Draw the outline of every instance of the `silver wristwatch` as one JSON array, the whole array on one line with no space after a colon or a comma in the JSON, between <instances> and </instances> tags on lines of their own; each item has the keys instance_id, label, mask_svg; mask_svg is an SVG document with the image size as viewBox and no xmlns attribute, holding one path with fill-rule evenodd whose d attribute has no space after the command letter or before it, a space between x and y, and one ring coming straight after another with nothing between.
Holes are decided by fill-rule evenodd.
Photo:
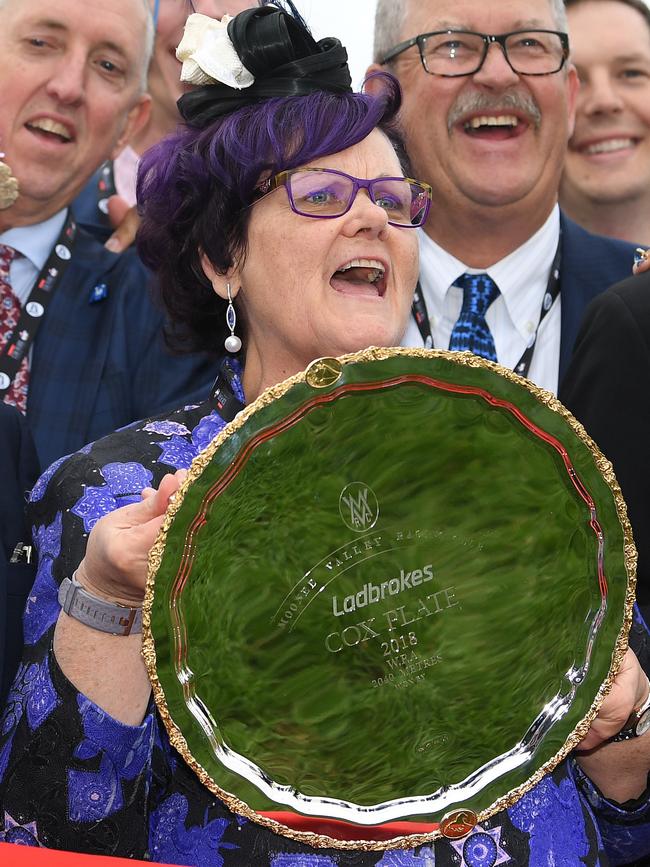
<instances>
[{"instance_id":1,"label":"silver wristwatch","mask_svg":"<svg viewBox=\"0 0 650 867\"><path fill-rule=\"evenodd\" d=\"M142 608L133 608L104 600L90 593L79 584L73 574L72 578L65 578L59 588L58 601L65 613L89 627L111 634L125 636L142 631Z\"/></svg>"},{"instance_id":2,"label":"silver wristwatch","mask_svg":"<svg viewBox=\"0 0 650 867\"><path fill-rule=\"evenodd\" d=\"M644 735L650 728L650 691L648 697L639 707L634 709L621 731L610 739L611 742L616 742L628 740Z\"/></svg>"}]
</instances>

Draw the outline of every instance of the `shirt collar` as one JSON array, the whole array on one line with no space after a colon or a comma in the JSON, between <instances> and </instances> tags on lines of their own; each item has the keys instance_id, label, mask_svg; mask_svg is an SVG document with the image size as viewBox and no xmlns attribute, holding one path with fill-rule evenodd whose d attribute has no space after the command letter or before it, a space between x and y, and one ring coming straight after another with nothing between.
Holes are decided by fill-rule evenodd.
<instances>
[{"instance_id":1,"label":"shirt collar","mask_svg":"<svg viewBox=\"0 0 650 867\"><path fill-rule=\"evenodd\" d=\"M42 270L64 226L67 214L67 208L60 211L48 219L40 223L10 229L0 235L0 243L10 246L30 261L39 272Z\"/></svg>"},{"instance_id":2,"label":"shirt collar","mask_svg":"<svg viewBox=\"0 0 650 867\"><path fill-rule=\"evenodd\" d=\"M457 279L464 273L488 273L498 286L510 317L518 333L526 340L530 337L529 323L538 321L544 294L560 235L560 217L559 206L555 205L548 218L538 231L523 244L503 259L486 269L471 268L450 254L437 244L422 231L419 233L421 269L422 280L433 296L435 309L442 310L448 292ZM522 291L522 287L535 287L535 291Z\"/></svg>"},{"instance_id":3,"label":"shirt collar","mask_svg":"<svg viewBox=\"0 0 650 867\"><path fill-rule=\"evenodd\" d=\"M543 299L547 289L549 276L560 238L560 208L556 205L543 226L521 246L487 271L499 287L510 317L518 332L525 340L530 337L530 322L536 327L539 320Z\"/></svg>"},{"instance_id":4,"label":"shirt collar","mask_svg":"<svg viewBox=\"0 0 650 867\"><path fill-rule=\"evenodd\" d=\"M422 282L427 288L434 301L434 307L441 310L450 287L468 269L465 265L432 240L423 230L418 232L420 245L420 271Z\"/></svg>"}]
</instances>

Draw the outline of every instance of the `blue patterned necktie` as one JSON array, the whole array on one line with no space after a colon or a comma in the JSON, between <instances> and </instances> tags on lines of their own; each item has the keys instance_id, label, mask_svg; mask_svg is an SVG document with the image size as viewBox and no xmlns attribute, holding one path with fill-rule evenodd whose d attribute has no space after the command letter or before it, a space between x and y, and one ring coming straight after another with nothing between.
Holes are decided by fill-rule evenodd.
<instances>
[{"instance_id":1,"label":"blue patterned necktie","mask_svg":"<svg viewBox=\"0 0 650 867\"><path fill-rule=\"evenodd\" d=\"M500 293L498 287L488 274L466 274L460 276L453 285L463 289L463 301L461 311L450 337L449 350L456 351L469 351L488 360L497 361L497 357L494 339L485 318L486 311Z\"/></svg>"}]
</instances>

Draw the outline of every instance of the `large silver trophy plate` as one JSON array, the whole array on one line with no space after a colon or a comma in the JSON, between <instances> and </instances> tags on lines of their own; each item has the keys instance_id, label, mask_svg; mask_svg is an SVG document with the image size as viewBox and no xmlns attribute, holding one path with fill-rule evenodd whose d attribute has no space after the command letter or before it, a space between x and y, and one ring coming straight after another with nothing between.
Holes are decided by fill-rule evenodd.
<instances>
[{"instance_id":1,"label":"large silver trophy plate","mask_svg":"<svg viewBox=\"0 0 650 867\"><path fill-rule=\"evenodd\" d=\"M559 763L586 733L624 654L633 601L635 556L623 503L610 466L577 423L553 397L495 365L467 354L380 348L313 364L306 372L276 386L243 411L197 459L169 514L151 558L145 612L145 654L158 707L173 744L205 784L235 811L276 831L318 846L365 849L410 846L440 835L462 837L478 822L511 805Z\"/></svg>"}]
</instances>

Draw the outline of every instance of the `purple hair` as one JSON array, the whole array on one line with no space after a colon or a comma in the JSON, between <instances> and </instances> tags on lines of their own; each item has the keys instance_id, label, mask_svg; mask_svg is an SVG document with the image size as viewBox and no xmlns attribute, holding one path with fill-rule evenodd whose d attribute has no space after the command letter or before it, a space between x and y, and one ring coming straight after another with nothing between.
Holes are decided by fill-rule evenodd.
<instances>
[{"instance_id":1,"label":"purple hair","mask_svg":"<svg viewBox=\"0 0 650 867\"><path fill-rule=\"evenodd\" d=\"M178 349L221 353L225 334L225 304L214 292L201 267L200 252L204 250L217 272L223 273L246 254L247 229L255 188L263 177L300 166L322 156L334 154L362 141L376 127L385 132L395 147L406 172L405 155L394 121L402 99L398 83L392 76L380 74L385 86L376 94L316 92L308 95L269 99L223 116L202 130L186 126L150 149L142 158L138 176L138 198L142 221L137 243L143 260L158 276L161 295L172 324L168 339Z\"/></svg>"}]
</instances>

